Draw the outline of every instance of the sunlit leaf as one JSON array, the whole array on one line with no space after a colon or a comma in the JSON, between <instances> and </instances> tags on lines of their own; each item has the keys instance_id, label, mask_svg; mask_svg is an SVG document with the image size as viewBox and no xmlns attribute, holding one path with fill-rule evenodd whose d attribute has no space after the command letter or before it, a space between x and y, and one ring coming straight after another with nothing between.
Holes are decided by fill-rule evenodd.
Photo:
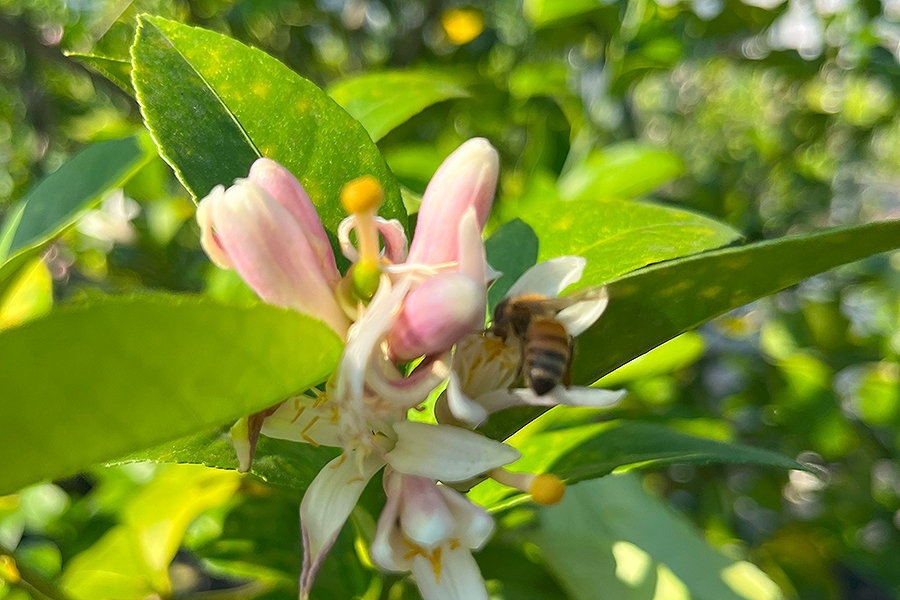
<instances>
[{"instance_id":1,"label":"sunlit leaf","mask_svg":"<svg viewBox=\"0 0 900 600\"><path fill-rule=\"evenodd\" d=\"M563 174L559 179L558 186L560 197L567 200L594 199L632 199L651 192L665 182L680 176L684 173L685 165L681 159L665 149L645 144L630 142L624 142L593 151L582 161Z\"/></svg>"},{"instance_id":2,"label":"sunlit leaf","mask_svg":"<svg viewBox=\"0 0 900 600\"><path fill-rule=\"evenodd\" d=\"M252 162L259 156L271 157L291 170L300 180L314 202L327 229L333 231L345 214L339 203L340 190L348 181L365 174L373 175L386 187L382 215L405 220L398 184L363 127L315 85L264 53L218 33L179 24L158 17L142 16L133 49L134 83L146 122L162 154L196 198L204 197L215 185L231 183L235 178L246 177Z\"/></svg>"},{"instance_id":3,"label":"sunlit leaf","mask_svg":"<svg viewBox=\"0 0 900 600\"><path fill-rule=\"evenodd\" d=\"M488 263L496 270L502 273L501 277L494 282L488 292L488 305L491 310L505 295L510 288L524 272L535 264L538 256L538 240L533 230L521 220L515 219L498 228L485 243L485 250Z\"/></svg>"},{"instance_id":4,"label":"sunlit leaf","mask_svg":"<svg viewBox=\"0 0 900 600\"><path fill-rule=\"evenodd\" d=\"M777 600L784 596L776 584L751 563L729 558L718 552L685 520L660 501L643 490L639 478L625 474L583 483L568 490L561 503L539 513L540 526L531 538L538 546L551 571L576 600L595 600L601 588L607 597L637 600L664 598L671 600Z\"/></svg>"},{"instance_id":5,"label":"sunlit leaf","mask_svg":"<svg viewBox=\"0 0 900 600\"><path fill-rule=\"evenodd\" d=\"M429 106L448 99L468 96L468 92L453 78L435 73L408 71L369 73L339 82L327 90L330 96L364 126L373 140L378 141L392 130Z\"/></svg>"},{"instance_id":6,"label":"sunlit leaf","mask_svg":"<svg viewBox=\"0 0 900 600\"><path fill-rule=\"evenodd\" d=\"M599 0L525 0L524 5L525 16L537 27L543 26L599 8L604 4Z\"/></svg>"},{"instance_id":7,"label":"sunlit leaf","mask_svg":"<svg viewBox=\"0 0 900 600\"><path fill-rule=\"evenodd\" d=\"M262 304L240 307L221 305L207 299L155 295L105 299L89 305L69 307L0 334L0 356L4 357L0 378L0 406L6 423L13 424L0 439L0 494L42 479L66 475L97 462L113 460L126 454L216 427L278 403L291 395L322 381L335 367L342 346L337 336L323 324L306 316Z\"/></svg>"},{"instance_id":8,"label":"sunlit leaf","mask_svg":"<svg viewBox=\"0 0 900 600\"><path fill-rule=\"evenodd\" d=\"M72 598L88 600L99 598L130 600L144 597L154 592L167 596L172 593L168 570L169 564L179 548L187 527L200 512L225 503L237 489L241 478L236 472L206 469L198 466L172 466L143 488L124 508L121 515L122 523L108 531L93 546L69 560L62 578L62 587Z\"/></svg>"},{"instance_id":9,"label":"sunlit leaf","mask_svg":"<svg viewBox=\"0 0 900 600\"><path fill-rule=\"evenodd\" d=\"M552 198L540 203L531 203L521 211L520 218L533 228L540 241L539 261L562 255L579 255L587 258L587 265L579 286L605 283L628 272L653 263L720 247L737 239L740 235L727 225L704 216L684 210L646 203L614 200L593 200L563 201Z\"/></svg>"},{"instance_id":10,"label":"sunlit leaf","mask_svg":"<svg viewBox=\"0 0 900 600\"><path fill-rule=\"evenodd\" d=\"M42 259L36 258L19 270L4 292L0 293L0 330L19 324L42 315L49 311L53 303L53 283L51 273Z\"/></svg>"},{"instance_id":11,"label":"sunlit leaf","mask_svg":"<svg viewBox=\"0 0 900 600\"><path fill-rule=\"evenodd\" d=\"M133 95L134 91L131 74L132 68L131 62L120 58L106 56L88 53L66 53L66 55L88 65L114 83L123 90Z\"/></svg>"}]
</instances>

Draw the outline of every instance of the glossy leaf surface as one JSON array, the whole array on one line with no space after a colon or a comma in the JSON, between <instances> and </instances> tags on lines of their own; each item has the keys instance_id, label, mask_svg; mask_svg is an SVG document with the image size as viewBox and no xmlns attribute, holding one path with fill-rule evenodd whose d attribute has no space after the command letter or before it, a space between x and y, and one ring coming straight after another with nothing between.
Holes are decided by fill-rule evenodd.
<instances>
[{"instance_id":1,"label":"glossy leaf surface","mask_svg":"<svg viewBox=\"0 0 900 600\"><path fill-rule=\"evenodd\" d=\"M364 126L373 140L378 141L392 130L429 106L448 99L468 96L468 91L450 78L434 73L396 71L366 74L339 82L328 90L330 96Z\"/></svg>"},{"instance_id":2,"label":"glossy leaf surface","mask_svg":"<svg viewBox=\"0 0 900 600\"><path fill-rule=\"evenodd\" d=\"M398 184L365 129L313 83L303 78L269 55L222 35L151 16L143 16L132 50L134 83L146 122L163 155L195 197L202 198L216 185L229 185L235 178L246 177L254 160L260 156L272 158L291 170L302 183L312 199L327 229L333 231L345 215L338 200L343 184L362 175L374 175L385 188L385 203L381 211L382 216L405 219Z\"/></svg>"}]
</instances>

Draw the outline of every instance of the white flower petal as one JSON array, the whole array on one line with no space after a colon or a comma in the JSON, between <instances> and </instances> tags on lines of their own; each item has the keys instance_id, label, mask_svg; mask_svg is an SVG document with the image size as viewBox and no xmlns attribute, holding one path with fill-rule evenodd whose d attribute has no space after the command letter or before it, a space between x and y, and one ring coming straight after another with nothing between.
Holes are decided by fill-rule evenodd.
<instances>
[{"instance_id":1,"label":"white flower petal","mask_svg":"<svg viewBox=\"0 0 900 600\"><path fill-rule=\"evenodd\" d=\"M458 237L459 251L459 261L458 272L477 282L483 288L487 285L487 264L484 244L482 238L481 229L474 208L469 208L463 215L459 225ZM484 296L483 289L480 295Z\"/></svg>"},{"instance_id":2,"label":"white flower petal","mask_svg":"<svg viewBox=\"0 0 900 600\"><path fill-rule=\"evenodd\" d=\"M456 528L455 520L435 482L420 476L402 474L402 499L400 513L401 530L408 539L427 549L431 549L450 539Z\"/></svg>"},{"instance_id":3,"label":"white flower petal","mask_svg":"<svg viewBox=\"0 0 900 600\"><path fill-rule=\"evenodd\" d=\"M337 230L337 234L340 248L342 253L352 264L359 260L359 254L357 250L350 240L349 235L351 230L355 227L356 221L355 215L351 214L340 222Z\"/></svg>"},{"instance_id":4,"label":"white flower petal","mask_svg":"<svg viewBox=\"0 0 900 600\"><path fill-rule=\"evenodd\" d=\"M469 550L462 547L453 550L444 546L440 562L439 576L429 560L421 556L417 556L414 560L412 569L417 585L424 600L490 600L485 585L477 564Z\"/></svg>"},{"instance_id":5,"label":"white flower petal","mask_svg":"<svg viewBox=\"0 0 900 600\"><path fill-rule=\"evenodd\" d=\"M436 487L442 495L447 507L452 515L456 524L454 535L464 547L472 549L479 549L486 543L493 533L495 526L493 518L484 508L474 503L461 493L447 486L440 485Z\"/></svg>"},{"instance_id":6,"label":"white flower petal","mask_svg":"<svg viewBox=\"0 0 900 600\"><path fill-rule=\"evenodd\" d=\"M437 425L405 421L396 424L394 428L398 436L397 444L386 456L388 463L397 471L447 482L463 481L518 460L522 456L516 449L468 430L448 425Z\"/></svg>"},{"instance_id":7,"label":"white flower petal","mask_svg":"<svg viewBox=\"0 0 900 600\"><path fill-rule=\"evenodd\" d=\"M300 579L301 596L308 593L323 560L333 544L371 477L384 465L384 461L377 455L373 454L365 458L360 467L354 456L340 457L333 459L320 471L307 490L303 498L300 509L301 525L304 547L303 568Z\"/></svg>"},{"instance_id":8,"label":"white flower petal","mask_svg":"<svg viewBox=\"0 0 900 600\"><path fill-rule=\"evenodd\" d=\"M384 256L391 262L395 264L405 262L408 252L408 243L404 228L400 222L396 219L387 220L381 217L375 217L376 227L381 234L384 242Z\"/></svg>"},{"instance_id":9,"label":"white flower petal","mask_svg":"<svg viewBox=\"0 0 900 600\"><path fill-rule=\"evenodd\" d=\"M538 263L523 274L507 293L507 298L527 293L538 293L548 297L556 297L567 287L580 279L586 264L586 259L579 256L562 256Z\"/></svg>"},{"instance_id":10,"label":"white flower petal","mask_svg":"<svg viewBox=\"0 0 900 600\"><path fill-rule=\"evenodd\" d=\"M606 309L609 301L608 291L603 286L598 292L595 297L577 302L561 311L557 314L557 318L565 327L570 336L576 337L582 333L595 323Z\"/></svg>"},{"instance_id":11,"label":"white flower petal","mask_svg":"<svg viewBox=\"0 0 900 600\"><path fill-rule=\"evenodd\" d=\"M304 396L292 398L285 402L272 414L264 419L260 433L270 438L338 447L341 445L339 439L340 429L330 418L332 413L329 409L317 408L313 406L315 399Z\"/></svg>"},{"instance_id":12,"label":"white flower petal","mask_svg":"<svg viewBox=\"0 0 900 600\"><path fill-rule=\"evenodd\" d=\"M451 413L455 418L474 427L480 424L487 418L488 414L486 410L479 404L471 399L462 391L459 378L456 372L452 371L450 375L446 392L447 403Z\"/></svg>"},{"instance_id":13,"label":"white flower petal","mask_svg":"<svg viewBox=\"0 0 900 600\"><path fill-rule=\"evenodd\" d=\"M406 555L409 550L409 546L403 542L398 522L402 483L402 475L387 468L384 475L384 483L387 499L378 520L375 536L370 548L370 556L374 563L383 569L395 572L401 572L410 570L413 562Z\"/></svg>"},{"instance_id":14,"label":"white flower petal","mask_svg":"<svg viewBox=\"0 0 900 600\"><path fill-rule=\"evenodd\" d=\"M483 406L489 414L514 406L528 405L549 407L559 405L600 408L607 407L619 401L625 394L625 390L611 391L588 387L573 386L568 389L560 385L555 388L549 393L541 396L537 395L529 388L518 388L510 390L505 389L493 391L478 397L477 402Z\"/></svg>"}]
</instances>

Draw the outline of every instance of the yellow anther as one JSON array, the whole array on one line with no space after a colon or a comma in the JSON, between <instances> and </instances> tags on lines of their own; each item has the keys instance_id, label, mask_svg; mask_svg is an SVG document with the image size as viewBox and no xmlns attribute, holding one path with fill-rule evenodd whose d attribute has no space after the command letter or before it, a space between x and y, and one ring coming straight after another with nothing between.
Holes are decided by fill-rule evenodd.
<instances>
[{"instance_id":1,"label":"yellow anther","mask_svg":"<svg viewBox=\"0 0 900 600\"><path fill-rule=\"evenodd\" d=\"M14 559L7 555L0 555L0 578L14 584L18 582L20 578L20 575Z\"/></svg>"},{"instance_id":2,"label":"yellow anther","mask_svg":"<svg viewBox=\"0 0 900 600\"><path fill-rule=\"evenodd\" d=\"M551 474L542 474L534 477L528 490L534 501L539 504L544 505L552 505L558 503L562 498L565 492L565 485L559 477Z\"/></svg>"},{"instance_id":3,"label":"yellow anther","mask_svg":"<svg viewBox=\"0 0 900 600\"><path fill-rule=\"evenodd\" d=\"M356 297L366 303L371 300L378 288L380 280L381 272L380 266L376 261L366 260L360 260L357 264L353 266L352 272L353 292Z\"/></svg>"},{"instance_id":4,"label":"yellow anther","mask_svg":"<svg viewBox=\"0 0 900 600\"><path fill-rule=\"evenodd\" d=\"M384 191L377 179L370 175L366 175L348 182L343 188L341 192L341 202L345 210L351 214L355 214L373 211L377 210L384 198Z\"/></svg>"},{"instance_id":5,"label":"yellow anther","mask_svg":"<svg viewBox=\"0 0 900 600\"><path fill-rule=\"evenodd\" d=\"M291 420L291 424L295 423L300 417L306 409L306 407L304 406L297 408L297 409L295 417Z\"/></svg>"},{"instance_id":6,"label":"yellow anther","mask_svg":"<svg viewBox=\"0 0 900 600\"><path fill-rule=\"evenodd\" d=\"M346 458L346 452L345 452L341 454L340 459L339 461L332 466L332 468L336 468L343 464L345 462Z\"/></svg>"},{"instance_id":7,"label":"yellow anther","mask_svg":"<svg viewBox=\"0 0 900 600\"><path fill-rule=\"evenodd\" d=\"M441 560L442 546L437 546L439 547L435 548L429 559L432 565L433 570L435 574L436 582L439 583L440 581L441 569Z\"/></svg>"},{"instance_id":8,"label":"yellow anther","mask_svg":"<svg viewBox=\"0 0 900 600\"><path fill-rule=\"evenodd\" d=\"M306 434L315 424L319 419L321 417L317 416L314 416L304 428L301 432L301 434Z\"/></svg>"},{"instance_id":9,"label":"yellow anther","mask_svg":"<svg viewBox=\"0 0 900 600\"><path fill-rule=\"evenodd\" d=\"M338 407L333 405L331 407L332 414L331 417L331 422L336 423L338 422L340 417L340 413Z\"/></svg>"}]
</instances>

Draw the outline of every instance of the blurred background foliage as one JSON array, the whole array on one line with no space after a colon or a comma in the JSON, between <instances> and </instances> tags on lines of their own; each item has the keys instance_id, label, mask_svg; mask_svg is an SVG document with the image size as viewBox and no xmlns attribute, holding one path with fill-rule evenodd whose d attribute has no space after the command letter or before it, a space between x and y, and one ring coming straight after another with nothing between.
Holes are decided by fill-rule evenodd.
<instances>
[{"instance_id":1,"label":"blurred background foliage","mask_svg":"<svg viewBox=\"0 0 900 600\"><path fill-rule=\"evenodd\" d=\"M864 0L503 0L459 3L422 0L0 0L0 217L35 183L87 142L121 137L141 128L137 103L101 72L128 86L117 59L127 56L137 14L147 12L220 31L266 51L325 89L353 76L389 69L418 70L459 90L384 136L378 144L404 185L419 194L441 159L468 137L485 136L501 151L503 173L491 229L550 198L642 198L707 212L729 223L751 240L900 216L900 2ZM776 450L812 466L811 474L738 466L677 466L643 475L643 486L691 520L726 558L753 561L792 599L885 600L900 596L900 256L894 253L844 267L722 317L603 382L631 390L617 415L660 421L698 435ZM15 551L16 563L0 555L0 598L44 598L41 581L63 581L72 597L292 598L300 556L295 492L200 467L133 465L104 468L0 498L0 547ZM211 267L199 248L191 198L159 158L154 159L117 195L108 198L5 292L0 328L25 318L15 303L46 311L52 302L150 288L229 295L235 282ZM590 548L558 542L566 526L602 527L584 511L534 513L524 509L502 513L502 531L478 559L496 598L602 598L596 585L624 581L615 598L723 598L698 582L704 573L675 572L690 590L671 584L674 567L636 542L604 528ZM372 513L359 509L326 566L317 589L320 598L415 598L414 587L402 579L378 576L366 558L364 541L374 528ZM569 491L600 513L635 484L616 476ZM599 574L583 581L565 570L574 560ZM694 548L675 532L658 531L671 548ZM778 598L762 585L738 597ZM623 568L652 560L668 565L665 570ZM660 504L645 508L649 516L668 509Z\"/></svg>"}]
</instances>

